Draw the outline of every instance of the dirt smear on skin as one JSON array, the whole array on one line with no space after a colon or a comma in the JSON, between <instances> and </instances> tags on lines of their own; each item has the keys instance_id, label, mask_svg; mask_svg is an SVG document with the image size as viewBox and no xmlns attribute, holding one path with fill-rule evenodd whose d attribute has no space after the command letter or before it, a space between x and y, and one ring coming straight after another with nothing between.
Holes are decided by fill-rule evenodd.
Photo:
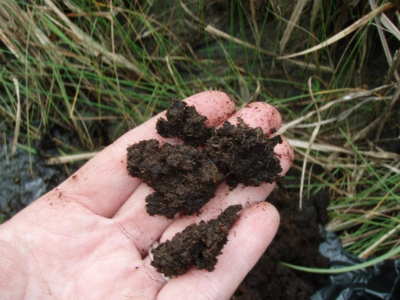
<instances>
[{"instance_id":1,"label":"dirt smear on skin","mask_svg":"<svg viewBox=\"0 0 400 300\"><path fill-rule=\"evenodd\" d=\"M230 229L234 223L239 217L237 212L243 209L241 205L229 206L217 219L210 220L209 222L202 221L198 224L193 224L185 228L182 232L178 233L171 239L161 244L155 249L152 252L154 259L151 263L157 270L165 276L176 276L185 274L192 264L197 269L204 269L211 272L214 268L218 261L216 257L221 254L221 250L228 240L227 237Z\"/></svg>"}]
</instances>

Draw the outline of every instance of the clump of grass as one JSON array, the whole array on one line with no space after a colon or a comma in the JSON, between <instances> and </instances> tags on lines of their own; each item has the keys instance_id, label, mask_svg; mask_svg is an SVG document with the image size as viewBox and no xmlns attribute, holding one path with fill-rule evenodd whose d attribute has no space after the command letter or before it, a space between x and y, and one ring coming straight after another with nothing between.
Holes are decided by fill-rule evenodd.
<instances>
[{"instance_id":1,"label":"clump of grass","mask_svg":"<svg viewBox=\"0 0 400 300\"><path fill-rule=\"evenodd\" d=\"M392 145L398 142L399 114L395 109L399 91L397 68L400 60L395 51L399 46L396 28L398 15L388 3L373 7L361 2L355 5L347 1L330 1L328 5L320 5L319 1L301 1L296 6L290 1L202 1L190 3L182 1L140 1L8 0L0 5L0 60L4 66L0 69L0 127L5 136L13 140L15 146L36 151L31 145L55 126L74 130L81 147L77 148L57 141L61 158L54 158L48 163L64 163L76 159L87 159L101 146L94 137L103 128L110 142L165 108L172 96L186 97L194 93L210 89L224 90L235 98L239 108L253 101L265 101L277 107L283 115L284 124L281 130L292 144L296 153L294 169L303 171L303 195L315 193L322 189L329 189L332 201L329 209L333 218L327 229L340 233L346 249L361 257L389 252L399 246L399 153ZM370 45L381 43L384 50L376 57ZM289 177L293 189L301 190L299 180ZM287 55L304 53L293 58Z\"/></svg>"}]
</instances>

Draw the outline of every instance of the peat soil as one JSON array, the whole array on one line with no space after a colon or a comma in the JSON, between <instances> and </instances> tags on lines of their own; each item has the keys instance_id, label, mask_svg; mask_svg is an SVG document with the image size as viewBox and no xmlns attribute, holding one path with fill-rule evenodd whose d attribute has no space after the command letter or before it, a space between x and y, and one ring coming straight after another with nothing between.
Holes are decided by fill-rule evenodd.
<instances>
[{"instance_id":1,"label":"peat soil","mask_svg":"<svg viewBox=\"0 0 400 300\"><path fill-rule=\"evenodd\" d=\"M223 213L219 215L217 219L213 219L207 222L202 221L198 224L192 224L184 229L182 232L176 234L173 239L159 245L156 249L152 250L153 260L151 263L157 270L165 276L176 276L185 274L192 264L197 269L204 269L210 272L214 270L218 261L217 256L221 254L221 250L228 241L227 237L230 229L239 217L238 212L243 208L242 205L234 205L228 207Z\"/></svg>"},{"instance_id":2,"label":"peat soil","mask_svg":"<svg viewBox=\"0 0 400 300\"><path fill-rule=\"evenodd\" d=\"M329 196L327 192L321 191L308 199L303 200L303 206L301 210L299 208L298 193L290 192L279 189L273 191L267 200L278 209L281 219L281 223L276 236L267 250L236 291L232 299L239 300L302 300L309 299L319 289L325 286L328 282L328 276L326 275L308 273L296 271L280 264L279 261L308 267L327 268L330 260L319 253L319 245L324 240L320 233L320 229L328 220L326 209L329 203Z\"/></svg>"},{"instance_id":3,"label":"peat soil","mask_svg":"<svg viewBox=\"0 0 400 300\"><path fill-rule=\"evenodd\" d=\"M282 170L280 163L274 152L274 147L283 141L279 135L268 139L261 128L252 128L245 124L242 119L238 118L239 123L235 125L225 122L223 126L219 128L205 126L207 118L199 114L193 107L173 98L166 114L167 119L159 118L156 127L159 134L164 137L177 137L188 143L184 145L178 145L162 144L155 139L145 140L127 147L127 167L129 174L134 177L138 177L156 191L145 198L147 211L150 215L163 215L170 219L182 210L187 215L192 215L199 212L201 207L213 197L216 189L224 178L231 187L235 187L238 183L242 183L246 186L259 186L265 182L271 183L275 181L280 185L281 178L279 174ZM193 139L194 134L198 139ZM204 146L199 148L193 146Z\"/></svg>"},{"instance_id":4,"label":"peat soil","mask_svg":"<svg viewBox=\"0 0 400 300\"><path fill-rule=\"evenodd\" d=\"M283 171L273 147L282 142L281 136L267 137L261 128L251 128L238 117L238 124L234 125L227 122L220 128L206 126L207 118L199 114L194 107L173 98L166 114L166 119L162 118L158 119L156 126L158 133L164 137L177 137L186 142L186 145L173 145L166 143L162 144L156 139L144 140L129 146L127 150L127 170L131 176L141 178L143 182L153 188L154 192L146 197L146 211L151 215L163 215L172 220L178 212L183 212L187 215L199 214L202 206L212 198L219 183L226 179L228 185L235 187L239 182L247 186L259 186L265 182L271 183L276 181L279 185L282 179L279 173ZM158 271L166 276L174 276L183 275L192 264L198 269L205 269L211 272L218 261L217 257L226 243L229 230L238 217L237 212L242 209L242 205L230 207L215 220L191 225L152 251L152 264Z\"/></svg>"}]
</instances>

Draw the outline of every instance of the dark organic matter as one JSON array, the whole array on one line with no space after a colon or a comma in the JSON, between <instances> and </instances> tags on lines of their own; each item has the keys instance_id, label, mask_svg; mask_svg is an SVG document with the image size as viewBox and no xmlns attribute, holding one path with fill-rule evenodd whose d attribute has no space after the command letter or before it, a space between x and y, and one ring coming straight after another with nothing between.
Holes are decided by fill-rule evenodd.
<instances>
[{"instance_id":1,"label":"dark organic matter","mask_svg":"<svg viewBox=\"0 0 400 300\"><path fill-rule=\"evenodd\" d=\"M160 118L156 125L158 133L164 137L179 137L185 141L186 145L175 146L167 144L161 146L157 140L143 141L128 148L128 168L130 176L139 177L156 191L146 198L147 210L150 215L164 215L169 218L173 218L176 213L182 210L189 215L199 212L202 206L212 198L222 175L225 173L228 184L233 187L240 183L245 185L258 186L265 182L271 183L276 180L279 185L282 177L278 174L282 171L279 160L274 153L274 147L283 140L278 136L270 139L263 133L261 128L252 128L247 125L239 117L239 124L233 125L227 122L221 128L207 127L206 122L207 118L199 114L193 106L188 106L185 102L174 100L167 111L167 120ZM199 145L204 146L202 150L194 147Z\"/></svg>"},{"instance_id":2,"label":"dark organic matter","mask_svg":"<svg viewBox=\"0 0 400 300\"><path fill-rule=\"evenodd\" d=\"M242 119L238 118L239 123L235 126L226 121L221 128L217 129L210 139L207 140L206 147L206 151L211 160L221 169L227 172L227 183L231 186L235 187L238 183L242 183L246 185L258 186L265 182L272 183L274 180L280 183L281 177L279 174L282 170L280 163L274 152L274 147L279 143L283 143L280 136L269 138L264 134L261 128L252 128L245 124Z\"/></svg>"},{"instance_id":3,"label":"dark organic matter","mask_svg":"<svg viewBox=\"0 0 400 300\"><path fill-rule=\"evenodd\" d=\"M193 265L198 269L205 269L212 272L218 261L216 257L221 254L221 250L226 243L229 230L238 218L237 212L242 209L241 205L229 206L217 219L211 220L207 222L202 221L198 224L193 224L184 229L182 232L176 234L173 238L159 245L156 249L152 250L153 260L151 263L158 271L166 276L177 276L186 273L190 266Z\"/></svg>"},{"instance_id":4,"label":"dark organic matter","mask_svg":"<svg viewBox=\"0 0 400 300\"><path fill-rule=\"evenodd\" d=\"M142 141L133 145L128 148L128 170L130 175L141 178L143 182L154 188L155 192L146 198L146 207L149 214L153 215L157 214L164 215L169 218L173 218L176 213L183 209L187 215L198 213L201 207L214 196L214 193L219 181L219 174L218 169L214 163L210 161L204 152L193 147L182 145L175 146L168 144L160 145L159 141L154 139Z\"/></svg>"},{"instance_id":5,"label":"dark organic matter","mask_svg":"<svg viewBox=\"0 0 400 300\"><path fill-rule=\"evenodd\" d=\"M274 239L264 254L236 291L234 299L243 300L308 300L316 290L327 284L328 275L296 271L280 264L279 260L297 265L319 268L328 268L329 260L319 253L319 246L323 239L319 232L319 226L325 225L329 220L326 209L329 203L329 196L327 192L321 191L309 199L304 200L302 210L299 209L298 194L293 191L289 194L281 190L276 190L267 198L278 210L281 217L281 224Z\"/></svg>"},{"instance_id":6,"label":"dark organic matter","mask_svg":"<svg viewBox=\"0 0 400 300\"><path fill-rule=\"evenodd\" d=\"M178 137L185 141L187 145L190 145L195 147L205 143L207 139L209 139L212 133L213 129L212 127L208 127L205 125L207 118L199 114L196 110L194 106L189 106L184 102L174 98L168 109L166 114L167 120L161 118L157 121L156 128L158 133L163 137L167 138Z\"/></svg>"},{"instance_id":7,"label":"dark organic matter","mask_svg":"<svg viewBox=\"0 0 400 300\"><path fill-rule=\"evenodd\" d=\"M140 178L156 192L146 197L146 210L151 215L163 215L171 219L182 210L188 215L199 213L202 206L212 198L220 181L225 177L229 185L233 187L240 183L245 185L258 186L265 182L281 181L280 173L282 169L279 161L274 152L274 147L283 140L278 136L269 139L260 128L250 128L241 118L236 126L227 122L219 129L206 126L207 118L199 114L193 106L189 106L184 102L174 100L167 111L167 120L160 118L157 122L156 127L159 134L164 137L180 137L187 145L178 145L162 144L154 139L140 142L129 147L127 159L129 175ZM231 206L215 220L191 225L173 238L152 251L154 258L152 265L160 272L167 276L176 276L184 274L192 264L198 269L213 270L222 248L227 241L228 232L234 221L238 218L237 213L243 206Z\"/></svg>"}]
</instances>

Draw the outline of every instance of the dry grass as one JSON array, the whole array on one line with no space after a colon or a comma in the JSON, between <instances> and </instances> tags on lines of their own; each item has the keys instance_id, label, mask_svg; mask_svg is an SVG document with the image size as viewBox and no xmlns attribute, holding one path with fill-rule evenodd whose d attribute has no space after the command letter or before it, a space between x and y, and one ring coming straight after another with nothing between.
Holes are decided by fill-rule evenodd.
<instances>
[{"instance_id":1,"label":"dry grass","mask_svg":"<svg viewBox=\"0 0 400 300\"><path fill-rule=\"evenodd\" d=\"M100 146L94 137L99 130L107 128L106 134L111 141L165 108L171 96L184 97L203 90L218 89L229 92L241 107L252 101L264 101L276 106L282 114L285 123L279 131L289 139L296 153L294 169L304 173L301 181L294 175L288 177L289 186L305 197L322 189L329 190L332 201L329 209L332 217L328 229L340 233L345 247L359 257L387 253L399 246L399 207L400 155L394 151L400 129L398 107L400 88L398 69L399 63L399 16L389 1L374 7L361 3L354 7L346 1L331 1L327 7L318 1L299 1L297 5L281 5L275 1L128 1L124 1L24 0L0 0L0 59L3 66L0 72L0 111L2 136L13 139L12 154L17 146L35 152L34 145L55 126L74 131L81 145L80 150L57 140L60 157L52 158L47 163L62 163L91 157ZM379 57L373 58L372 44L383 48Z\"/></svg>"}]
</instances>

